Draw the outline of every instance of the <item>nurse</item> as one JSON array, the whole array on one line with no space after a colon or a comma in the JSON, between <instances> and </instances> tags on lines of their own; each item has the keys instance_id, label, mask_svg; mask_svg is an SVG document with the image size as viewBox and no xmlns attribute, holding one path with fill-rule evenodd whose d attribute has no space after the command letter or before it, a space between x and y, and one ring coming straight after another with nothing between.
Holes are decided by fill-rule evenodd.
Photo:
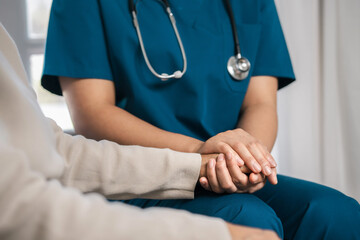
<instances>
[{"instance_id":1,"label":"nurse","mask_svg":"<svg viewBox=\"0 0 360 240\"><path fill-rule=\"evenodd\" d=\"M202 178L194 200L149 200L137 199L126 202L143 207L158 206L183 209L193 212L222 218L233 223L273 230L281 237L287 239L360 239L360 206L356 201L335 190L316 184L276 174L276 163L269 153L275 141L277 129L276 96L277 90L291 83L295 79L284 38L273 0L256 0L230 1L242 55L250 61L251 65L248 77L238 82L227 71L228 59L234 55L234 31L224 1L204 0L170 0L169 4L174 15L186 58L186 63L178 40L164 7L163 1L153 0L134 1L142 38L147 57L156 73L172 73L178 70L182 72L180 78L161 79L153 74L145 60L127 1L65 0L54 0L50 19L42 83L45 88L56 94L63 94L69 107L76 132L95 139L108 139L120 143L172 149L185 152L196 152L214 154L224 153L208 163L208 171L228 180L219 182L214 179ZM240 169L245 164L250 174Z\"/></svg>"}]
</instances>

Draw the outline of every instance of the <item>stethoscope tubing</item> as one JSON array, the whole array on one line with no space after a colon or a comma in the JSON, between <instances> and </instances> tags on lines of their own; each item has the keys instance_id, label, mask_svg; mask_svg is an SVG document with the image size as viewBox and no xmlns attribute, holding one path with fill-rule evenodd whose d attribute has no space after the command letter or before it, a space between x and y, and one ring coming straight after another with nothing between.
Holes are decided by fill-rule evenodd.
<instances>
[{"instance_id":1,"label":"stethoscope tubing","mask_svg":"<svg viewBox=\"0 0 360 240\"><path fill-rule=\"evenodd\" d=\"M136 12L136 8L133 0L129 0L129 4L133 19L133 23L136 29L144 59L149 69L155 76L159 78L163 81L165 81L171 78L181 78L185 73L187 69L187 60L185 50L179 33L176 25L176 21L167 1L166 0L162 0L166 7L166 10L173 28L182 54L183 62L183 69L181 72L178 70L171 74L162 73L162 74L157 73L152 66L147 56L146 49L145 49L140 29L138 21Z\"/></svg>"},{"instance_id":2,"label":"stethoscope tubing","mask_svg":"<svg viewBox=\"0 0 360 240\"><path fill-rule=\"evenodd\" d=\"M176 25L176 21L174 16L170 8L169 4L167 0L161 0L165 7L172 25L174 31L182 54L183 62L183 71L178 70L171 74L162 73L162 74L157 73L151 64L147 56L142 37L138 21L136 8L134 0L129 0L129 6L133 19L133 23L137 33L140 45L143 55L145 62L149 69L155 76L163 81L165 81L171 78L181 78L185 73L187 69L187 60L185 50L179 33ZM238 81L243 80L248 76L250 69L251 65L248 59L241 56L241 52L237 30L236 24L231 5L229 0L225 0L225 7L230 19L234 42L235 44L235 55L230 57L227 64L227 68L229 73L233 79Z\"/></svg>"},{"instance_id":3,"label":"stethoscope tubing","mask_svg":"<svg viewBox=\"0 0 360 240\"><path fill-rule=\"evenodd\" d=\"M236 24L232 9L231 5L229 1L230 0L225 0L225 7L228 13L228 17L229 16L232 29L233 37L235 45L235 53L236 58L241 58L241 51L239 41Z\"/></svg>"}]
</instances>

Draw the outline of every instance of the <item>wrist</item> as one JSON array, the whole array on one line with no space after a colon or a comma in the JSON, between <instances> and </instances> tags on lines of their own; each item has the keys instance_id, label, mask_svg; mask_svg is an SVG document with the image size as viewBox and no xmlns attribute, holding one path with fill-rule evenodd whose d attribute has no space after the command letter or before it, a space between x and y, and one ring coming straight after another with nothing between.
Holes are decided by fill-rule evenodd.
<instances>
[{"instance_id":1,"label":"wrist","mask_svg":"<svg viewBox=\"0 0 360 240\"><path fill-rule=\"evenodd\" d=\"M200 140L194 138L187 144L187 148L188 152L197 153L199 153L199 149L200 149L204 142Z\"/></svg>"}]
</instances>

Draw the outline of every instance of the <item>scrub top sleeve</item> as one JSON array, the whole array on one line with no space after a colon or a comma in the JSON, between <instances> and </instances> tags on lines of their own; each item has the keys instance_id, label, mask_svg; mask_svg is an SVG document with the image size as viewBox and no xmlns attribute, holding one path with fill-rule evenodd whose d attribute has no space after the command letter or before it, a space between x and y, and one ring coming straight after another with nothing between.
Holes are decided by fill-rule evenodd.
<instances>
[{"instance_id":1,"label":"scrub top sleeve","mask_svg":"<svg viewBox=\"0 0 360 240\"><path fill-rule=\"evenodd\" d=\"M100 8L97 0L54 0L52 5L49 23L47 39L45 52L44 67L42 79L42 86L53 93L60 95L62 94L58 76L62 76L76 78L95 78L113 80L105 37Z\"/></svg>"},{"instance_id":2,"label":"scrub top sleeve","mask_svg":"<svg viewBox=\"0 0 360 240\"><path fill-rule=\"evenodd\" d=\"M256 61L254 65L253 76L273 76L278 78L279 84L278 89L284 87L294 81L295 77L286 43L277 12L274 0L262 0L260 10L262 29L258 52L257 51Z\"/></svg>"}]
</instances>

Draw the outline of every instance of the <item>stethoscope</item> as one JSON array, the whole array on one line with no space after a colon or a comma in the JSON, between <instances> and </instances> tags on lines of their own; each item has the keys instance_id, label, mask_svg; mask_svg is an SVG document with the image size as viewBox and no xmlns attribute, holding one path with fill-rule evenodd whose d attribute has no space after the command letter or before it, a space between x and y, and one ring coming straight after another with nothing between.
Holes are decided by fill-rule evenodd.
<instances>
[{"instance_id":1,"label":"stethoscope","mask_svg":"<svg viewBox=\"0 0 360 240\"><path fill-rule=\"evenodd\" d=\"M187 60L183 44L177 28L175 18L170 8L169 4L167 0L162 0L163 4L164 4L173 28L181 51L183 60L183 71L178 70L171 74L164 73L160 74L155 71L150 62L147 56L139 26L137 18L137 14L135 5L133 0L129 0L130 11L133 17L133 23L135 27L138 37L144 59L149 69L155 76L163 81L165 81L171 78L181 78L185 73L187 69ZM238 37L236 25L231 5L229 0L224 0L226 9L230 18L235 46L235 55L230 57L227 63L227 69L229 73L233 79L238 81L246 79L249 73L251 65L248 59L242 56Z\"/></svg>"}]
</instances>

